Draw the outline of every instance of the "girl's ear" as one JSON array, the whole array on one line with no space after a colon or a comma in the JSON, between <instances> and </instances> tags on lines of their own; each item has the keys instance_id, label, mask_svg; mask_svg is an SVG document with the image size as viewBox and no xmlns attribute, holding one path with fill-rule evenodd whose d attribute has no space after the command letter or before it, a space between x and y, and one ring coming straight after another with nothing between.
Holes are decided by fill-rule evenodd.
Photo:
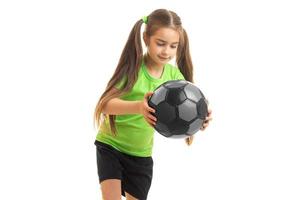
<instances>
[{"instance_id":1,"label":"girl's ear","mask_svg":"<svg viewBox=\"0 0 300 200\"><path fill-rule=\"evenodd\" d=\"M143 36L144 43L147 45L145 46L149 46L149 39L144 31Z\"/></svg>"}]
</instances>

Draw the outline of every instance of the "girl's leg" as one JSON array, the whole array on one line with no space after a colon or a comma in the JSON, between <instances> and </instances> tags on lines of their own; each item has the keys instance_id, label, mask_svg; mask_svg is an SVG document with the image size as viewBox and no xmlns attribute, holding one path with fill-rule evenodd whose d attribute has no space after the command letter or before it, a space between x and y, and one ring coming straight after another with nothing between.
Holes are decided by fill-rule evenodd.
<instances>
[{"instance_id":1,"label":"girl's leg","mask_svg":"<svg viewBox=\"0 0 300 200\"><path fill-rule=\"evenodd\" d=\"M105 200L121 200L121 181L118 179L109 179L102 181L101 184L102 199Z\"/></svg>"}]
</instances>

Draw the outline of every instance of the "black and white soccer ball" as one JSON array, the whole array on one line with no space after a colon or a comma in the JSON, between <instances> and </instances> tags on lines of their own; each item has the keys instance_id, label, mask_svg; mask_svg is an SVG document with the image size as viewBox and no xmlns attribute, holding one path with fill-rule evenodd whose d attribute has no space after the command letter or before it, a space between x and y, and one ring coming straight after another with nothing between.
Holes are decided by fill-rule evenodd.
<instances>
[{"instance_id":1,"label":"black and white soccer ball","mask_svg":"<svg viewBox=\"0 0 300 200\"><path fill-rule=\"evenodd\" d=\"M154 92L148 101L149 106L156 110L153 115L157 118L156 125L154 126L155 130L161 134L166 137L175 138L183 138L194 134L199 131L203 124L208 113L208 108L207 101L199 88L193 84L187 81L183 80L175 80L171 81L167 81L154 90Z\"/></svg>"}]
</instances>

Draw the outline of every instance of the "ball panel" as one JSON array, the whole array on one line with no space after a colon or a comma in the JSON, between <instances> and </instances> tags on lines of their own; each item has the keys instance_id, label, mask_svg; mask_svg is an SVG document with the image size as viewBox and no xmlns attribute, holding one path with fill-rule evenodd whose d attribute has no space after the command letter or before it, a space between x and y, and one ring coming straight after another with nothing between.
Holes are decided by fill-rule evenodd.
<instances>
[{"instance_id":1,"label":"ball panel","mask_svg":"<svg viewBox=\"0 0 300 200\"><path fill-rule=\"evenodd\" d=\"M171 105L176 106L180 104L185 100L186 100L186 98L185 94L181 88L175 88L173 89L169 89L168 93L167 94L166 101Z\"/></svg>"},{"instance_id":2,"label":"ball panel","mask_svg":"<svg viewBox=\"0 0 300 200\"><path fill-rule=\"evenodd\" d=\"M155 126L154 125L155 130L161 134L166 137L170 137L172 134L168 129L168 127L164 124L158 121L157 122Z\"/></svg>"},{"instance_id":3,"label":"ball panel","mask_svg":"<svg viewBox=\"0 0 300 200\"><path fill-rule=\"evenodd\" d=\"M204 97L201 92L196 86L192 84L189 84L184 87L184 91L188 99L190 99L194 101L194 102L198 102L201 98L205 98Z\"/></svg>"},{"instance_id":4,"label":"ball panel","mask_svg":"<svg viewBox=\"0 0 300 200\"><path fill-rule=\"evenodd\" d=\"M173 80L171 81L166 82L165 81L164 86L171 89L174 88L179 88L183 87L187 84L189 84L184 80Z\"/></svg>"},{"instance_id":5,"label":"ball panel","mask_svg":"<svg viewBox=\"0 0 300 200\"><path fill-rule=\"evenodd\" d=\"M203 120L202 120L198 118L192 122L189 126L189 128L187 132L188 135L192 135L199 131L203 124Z\"/></svg>"},{"instance_id":6,"label":"ball panel","mask_svg":"<svg viewBox=\"0 0 300 200\"><path fill-rule=\"evenodd\" d=\"M182 135L173 135L169 136L169 138L180 139L188 137L188 135L184 134L180 134Z\"/></svg>"},{"instance_id":7,"label":"ball panel","mask_svg":"<svg viewBox=\"0 0 300 200\"><path fill-rule=\"evenodd\" d=\"M157 88L151 97L150 100L154 105L157 105L163 101L164 101L167 93L167 89L164 87L160 87L158 88Z\"/></svg>"},{"instance_id":8,"label":"ball panel","mask_svg":"<svg viewBox=\"0 0 300 200\"><path fill-rule=\"evenodd\" d=\"M184 120L188 122L189 122L196 118L198 113L197 112L197 104L192 101L188 99L186 99L183 103L178 106L178 112L180 119Z\"/></svg>"},{"instance_id":9,"label":"ball panel","mask_svg":"<svg viewBox=\"0 0 300 200\"><path fill-rule=\"evenodd\" d=\"M178 118L177 117L175 121L174 119L171 123L167 124L168 128L172 134L173 135L179 135L186 134L189 128L189 124L183 120L182 120Z\"/></svg>"},{"instance_id":10,"label":"ball panel","mask_svg":"<svg viewBox=\"0 0 300 200\"><path fill-rule=\"evenodd\" d=\"M176 112L175 107L174 107L170 105L165 101L161 103L156 107L155 117L156 115L157 119L157 120L161 122L166 124L174 120L175 120L176 116Z\"/></svg>"}]
</instances>

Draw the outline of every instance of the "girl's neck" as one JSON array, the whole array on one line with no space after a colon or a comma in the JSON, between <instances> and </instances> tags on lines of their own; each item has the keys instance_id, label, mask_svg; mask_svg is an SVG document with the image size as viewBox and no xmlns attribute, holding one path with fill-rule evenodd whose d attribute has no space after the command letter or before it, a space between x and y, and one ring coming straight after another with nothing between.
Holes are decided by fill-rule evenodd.
<instances>
[{"instance_id":1,"label":"girl's neck","mask_svg":"<svg viewBox=\"0 0 300 200\"><path fill-rule=\"evenodd\" d=\"M148 55L145 55L144 58L144 62L148 72L152 77L159 78L161 77L164 69L164 65L161 66L156 64Z\"/></svg>"},{"instance_id":2,"label":"girl's neck","mask_svg":"<svg viewBox=\"0 0 300 200\"><path fill-rule=\"evenodd\" d=\"M164 66L163 65L159 65L152 60L149 56L150 55L145 55L144 58L144 62L148 70L153 71L160 72L162 71Z\"/></svg>"}]
</instances>

